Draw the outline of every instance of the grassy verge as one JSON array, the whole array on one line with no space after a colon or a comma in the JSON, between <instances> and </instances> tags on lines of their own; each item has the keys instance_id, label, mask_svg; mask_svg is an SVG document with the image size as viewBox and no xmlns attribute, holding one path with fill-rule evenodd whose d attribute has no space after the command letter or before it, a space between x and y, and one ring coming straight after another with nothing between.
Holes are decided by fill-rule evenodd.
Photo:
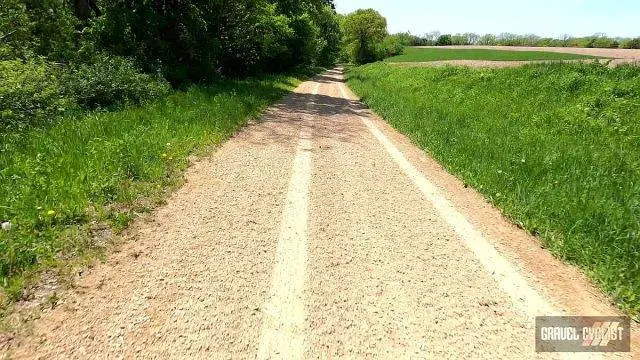
<instances>
[{"instance_id":1,"label":"grassy verge","mask_svg":"<svg viewBox=\"0 0 640 360\"><path fill-rule=\"evenodd\" d=\"M164 199L168 189L180 183L190 154L226 140L251 118L258 116L267 105L279 99L299 83L297 77L274 76L240 81L224 81L204 87L194 87L149 105L117 111L63 118L50 127L0 134L0 222L11 222L0 233L0 284L9 300L20 296L26 278L35 271L55 265L62 260L77 258L104 246L102 235L123 229L137 213L147 211Z\"/></svg>"},{"instance_id":2,"label":"grassy verge","mask_svg":"<svg viewBox=\"0 0 640 360\"><path fill-rule=\"evenodd\" d=\"M484 70L461 67L429 68L398 68L379 63L351 69L348 79L349 84L371 108L437 159L451 172L482 193L516 222L533 233L540 235L543 242L555 255L580 266L613 297L621 308L637 318L640 311L640 121L640 67L628 66L612 69L596 64L561 64L531 65L520 68Z\"/></svg>"},{"instance_id":3,"label":"grassy verge","mask_svg":"<svg viewBox=\"0 0 640 360\"><path fill-rule=\"evenodd\" d=\"M384 61L389 62L425 62L449 60L478 60L501 61L523 61L546 60L562 60L593 59L597 57L583 55L559 53L539 51L514 51L483 49L462 49L414 48L410 47L405 49L404 54L389 58Z\"/></svg>"}]
</instances>

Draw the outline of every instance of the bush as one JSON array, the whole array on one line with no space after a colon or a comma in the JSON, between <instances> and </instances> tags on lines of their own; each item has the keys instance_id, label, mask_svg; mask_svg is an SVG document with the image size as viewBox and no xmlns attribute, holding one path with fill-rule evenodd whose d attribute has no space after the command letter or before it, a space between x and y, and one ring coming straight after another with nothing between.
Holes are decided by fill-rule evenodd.
<instances>
[{"instance_id":1,"label":"bush","mask_svg":"<svg viewBox=\"0 0 640 360\"><path fill-rule=\"evenodd\" d=\"M102 55L97 57L95 63L79 65L76 69L63 65L54 65L41 59L25 61L17 60L0 61L0 132L10 128L50 123L59 115L78 106L88 109L103 108L126 104L139 104L151 99L166 95L170 89L168 84L162 77L140 73L128 59Z\"/></svg>"},{"instance_id":2,"label":"bush","mask_svg":"<svg viewBox=\"0 0 640 360\"><path fill-rule=\"evenodd\" d=\"M403 37L399 35L391 35L387 36L383 42L381 50L383 52L382 56L383 58L396 56L402 54L407 45L408 40Z\"/></svg>"},{"instance_id":3,"label":"bush","mask_svg":"<svg viewBox=\"0 0 640 360\"><path fill-rule=\"evenodd\" d=\"M50 120L74 104L72 99L65 98L61 95L60 84L56 69L46 62L39 60L24 61L18 60L0 61L0 131L4 131L7 127L25 126Z\"/></svg>"},{"instance_id":4,"label":"bush","mask_svg":"<svg viewBox=\"0 0 640 360\"><path fill-rule=\"evenodd\" d=\"M63 91L64 95L75 100L81 106L88 109L111 107L128 103L139 104L151 99L167 95L170 89L169 84L159 75L155 76L141 73L136 69L132 62L123 58L103 55L98 57L95 63L81 65L69 73L64 77L65 83Z\"/></svg>"}]
</instances>

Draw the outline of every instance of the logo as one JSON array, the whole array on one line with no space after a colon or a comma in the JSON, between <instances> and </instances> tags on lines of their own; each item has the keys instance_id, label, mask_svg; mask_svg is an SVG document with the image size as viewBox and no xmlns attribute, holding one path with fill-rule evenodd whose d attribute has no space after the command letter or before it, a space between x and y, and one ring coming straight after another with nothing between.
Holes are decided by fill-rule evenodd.
<instances>
[{"instance_id":1,"label":"logo","mask_svg":"<svg viewBox=\"0 0 640 360\"><path fill-rule=\"evenodd\" d=\"M536 317L536 352L630 352L630 318L626 317Z\"/></svg>"}]
</instances>

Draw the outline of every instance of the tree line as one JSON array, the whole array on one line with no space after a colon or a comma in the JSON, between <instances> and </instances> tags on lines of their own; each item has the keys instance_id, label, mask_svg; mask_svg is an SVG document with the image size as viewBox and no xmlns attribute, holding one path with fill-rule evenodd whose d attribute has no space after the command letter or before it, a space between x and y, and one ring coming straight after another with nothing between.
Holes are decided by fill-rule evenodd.
<instances>
[{"instance_id":1,"label":"tree line","mask_svg":"<svg viewBox=\"0 0 640 360\"><path fill-rule=\"evenodd\" d=\"M170 88L210 82L223 77L241 77L313 67L328 67L340 61L360 64L399 54L405 46L387 32L386 19L374 10L360 10L348 15L337 14L332 0L12 0L0 0L0 130L48 122L71 109L94 109L140 103L166 94Z\"/></svg>"},{"instance_id":2,"label":"tree line","mask_svg":"<svg viewBox=\"0 0 640 360\"><path fill-rule=\"evenodd\" d=\"M66 64L91 63L93 54L100 53L131 58L144 71L150 73L160 72L173 83L193 82L221 75L249 74L264 71L282 71L298 65L327 65L335 61L339 53L340 39L339 21L331 0L306 0L302 1L280 0L109 0L3 0L0 18L1 59L25 59L39 56L55 62Z\"/></svg>"},{"instance_id":3,"label":"tree line","mask_svg":"<svg viewBox=\"0 0 640 360\"><path fill-rule=\"evenodd\" d=\"M406 40L409 46L439 46L462 45L508 46L554 47L610 48L640 49L640 37L636 38L623 38L619 37L615 38L609 37L602 33L598 33L591 36L581 37L573 37L569 35L564 35L559 38L541 37L534 34L529 34L521 35L509 33L502 33L497 35L491 34L481 35L474 33L443 34L437 31L421 35L416 35L409 33L396 34Z\"/></svg>"},{"instance_id":4,"label":"tree line","mask_svg":"<svg viewBox=\"0 0 640 360\"><path fill-rule=\"evenodd\" d=\"M343 18L337 14L332 0L33 0L0 0L0 129L47 122L70 109L107 108L131 103L136 104L167 93L170 87L179 87L210 82L222 77L242 77L268 73L286 72L300 68L332 66L342 55L343 33L341 25Z\"/></svg>"}]
</instances>

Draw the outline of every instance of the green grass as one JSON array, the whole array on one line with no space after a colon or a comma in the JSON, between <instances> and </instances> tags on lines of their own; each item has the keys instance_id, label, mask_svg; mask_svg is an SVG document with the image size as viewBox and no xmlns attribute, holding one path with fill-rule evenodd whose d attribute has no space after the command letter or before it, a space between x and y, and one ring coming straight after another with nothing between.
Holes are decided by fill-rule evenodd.
<instances>
[{"instance_id":1,"label":"green grass","mask_svg":"<svg viewBox=\"0 0 640 360\"><path fill-rule=\"evenodd\" d=\"M384 61L389 62L426 62L448 60L478 60L501 61L522 61L545 60L564 60L587 59L593 59L597 57L583 55L558 53L539 51L514 51L483 49L458 49L436 48L417 48L409 47L405 49L404 54L389 58Z\"/></svg>"},{"instance_id":2,"label":"green grass","mask_svg":"<svg viewBox=\"0 0 640 360\"><path fill-rule=\"evenodd\" d=\"M428 68L401 68L378 63L349 70L348 83L371 108L438 160L451 172L482 193L516 223L541 237L543 244L559 257L582 267L628 313L640 319L640 123L640 67L627 66L611 69L603 65L574 63L531 65L519 68L485 70L462 67Z\"/></svg>"},{"instance_id":3,"label":"green grass","mask_svg":"<svg viewBox=\"0 0 640 360\"><path fill-rule=\"evenodd\" d=\"M142 107L63 118L53 126L16 133L0 134L0 222L10 221L13 225L10 231L0 230L0 282L8 299L19 296L24 280L29 273L60 263L61 259L77 258L100 246L92 234L98 228L106 227L116 232L127 226L137 212L143 212L162 202L168 189L181 183L183 170L187 167L189 155L220 143L232 135L252 117L257 117L266 106L279 99L299 82L296 77L273 76L239 81L223 81L206 87L194 87L187 91L176 93L165 99Z\"/></svg>"}]
</instances>

